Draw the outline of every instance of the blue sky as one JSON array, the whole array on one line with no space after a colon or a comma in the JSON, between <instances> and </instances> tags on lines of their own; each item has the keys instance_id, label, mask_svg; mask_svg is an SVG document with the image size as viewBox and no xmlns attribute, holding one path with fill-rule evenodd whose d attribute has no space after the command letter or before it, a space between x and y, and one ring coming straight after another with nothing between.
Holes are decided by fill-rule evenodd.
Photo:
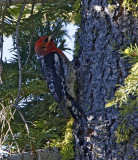
<instances>
[{"instance_id":1,"label":"blue sky","mask_svg":"<svg viewBox=\"0 0 138 160\"><path fill-rule=\"evenodd\" d=\"M67 51L70 53L64 52L69 59L70 60L74 59L73 58L73 54L74 42L74 35L76 31L77 27L77 26L72 25L74 24L68 24L66 28L70 37L70 39L68 38L66 38L66 44L69 46L66 46L72 50L73 51ZM3 60L5 60L5 57L7 61L13 57L13 55L12 57L13 52L10 52L10 50L12 47L12 37L7 38L6 36L4 39L3 55Z\"/></svg>"}]
</instances>

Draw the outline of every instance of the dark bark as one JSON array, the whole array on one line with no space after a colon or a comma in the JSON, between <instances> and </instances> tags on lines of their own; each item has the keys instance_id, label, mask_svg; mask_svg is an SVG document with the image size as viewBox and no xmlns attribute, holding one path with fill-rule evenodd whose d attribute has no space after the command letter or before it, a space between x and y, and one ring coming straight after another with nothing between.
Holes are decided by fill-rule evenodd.
<instances>
[{"instance_id":1,"label":"dark bark","mask_svg":"<svg viewBox=\"0 0 138 160\"><path fill-rule=\"evenodd\" d=\"M132 159L136 159L136 152L133 145L133 142L136 137L136 133L133 133L130 137L129 141L125 143L116 144L116 139L115 132L118 126L119 121L118 114L118 110L112 107L110 108L105 108L106 101L114 97L114 94L117 88L115 84L123 84L124 79L128 74L129 68L130 70L130 65L121 59L120 56L119 50L128 46L132 43L132 44L136 43L136 18L130 13L123 13L119 18L115 14L115 10L111 13L109 9L107 0L81 0L82 12L82 17L80 39L79 38L80 46L80 50L78 55L75 61L75 65L77 70L78 94L77 92L78 101L86 114L88 119L88 122L84 130L79 127L75 130L76 154L76 160L91 160L95 159L106 160L115 160L128 159L132 156ZM112 17L117 17L118 19L114 22ZM135 123L132 117L132 123Z\"/></svg>"}]
</instances>

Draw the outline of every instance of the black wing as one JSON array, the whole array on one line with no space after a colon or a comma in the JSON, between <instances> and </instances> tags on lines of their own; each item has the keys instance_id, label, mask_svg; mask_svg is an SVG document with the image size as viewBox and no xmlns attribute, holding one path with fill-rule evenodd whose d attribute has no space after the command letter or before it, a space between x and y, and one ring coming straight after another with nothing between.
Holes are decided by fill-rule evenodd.
<instances>
[{"instance_id":1,"label":"black wing","mask_svg":"<svg viewBox=\"0 0 138 160\"><path fill-rule=\"evenodd\" d=\"M66 102L66 86L65 82L64 71L63 62L61 56L56 51L45 56L39 58L41 67L41 70L46 82L51 93L54 97L57 103L62 107L62 111L65 112L66 109L64 108L63 110L63 107L66 107L65 100Z\"/></svg>"},{"instance_id":2,"label":"black wing","mask_svg":"<svg viewBox=\"0 0 138 160\"><path fill-rule=\"evenodd\" d=\"M72 73L74 74L69 62L65 57L61 55L57 52L53 52L44 56L39 56L39 58L41 66L41 70L49 89L54 97L60 108L65 115L67 114L67 110L69 109L69 110L72 115L74 119L78 119L79 117L83 115L83 111L75 99L74 95L75 95L72 90L73 90L73 84L72 86L74 80L73 79Z\"/></svg>"}]
</instances>

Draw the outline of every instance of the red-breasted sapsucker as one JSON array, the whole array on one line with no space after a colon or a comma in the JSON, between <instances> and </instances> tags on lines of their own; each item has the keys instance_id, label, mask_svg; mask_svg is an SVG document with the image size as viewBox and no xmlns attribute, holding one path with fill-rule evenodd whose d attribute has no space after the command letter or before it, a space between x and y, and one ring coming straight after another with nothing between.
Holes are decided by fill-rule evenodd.
<instances>
[{"instance_id":1,"label":"red-breasted sapsucker","mask_svg":"<svg viewBox=\"0 0 138 160\"><path fill-rule=\"evenodd\" d=\"M35 47L35 51L38 57L40 64L42 73L45 80L47 84L49 89L55 100L58 104L64 115L65 114L67 113L67 107L74 119L78 120L83 114L83 112L81 108L78 104L76 100L74 91L75 77L75 72L71 63L67 58L63 52L55 46L54 41L48 37L45 37L47 36L41 38L36 42Z\"/></svg>"}]
</instances>

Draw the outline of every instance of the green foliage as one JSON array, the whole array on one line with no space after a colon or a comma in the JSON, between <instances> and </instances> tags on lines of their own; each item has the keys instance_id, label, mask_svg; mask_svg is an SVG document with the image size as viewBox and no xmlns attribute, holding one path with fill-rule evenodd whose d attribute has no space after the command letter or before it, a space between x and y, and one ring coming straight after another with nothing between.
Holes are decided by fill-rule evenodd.
<instances>
[{"instance_id":1,"label":"green foliage","mask_svg":"<svg viewBox=\"0 0 138 160\"><path fill-rule=\"evenodd\" d=\"M120 53L122 53L124 58L129 58L129 62L133 64L137 63L138 61L138 48L137 44L134 44L134 47L131 43L129 48L128 46L124 51L120 50Z\"/></svg>"},{"instance_id":2,"label":"green foliage","mask_svg":"<svg viewBox=\"0 0 138 160\"><path fill-rule=\"evenodd\" d=\"M3 85L0 86L1 88L0 93L1 101L5 107L5 111L7 112L6 119L10 121L11 127L12 130L15 135L16 139L13 139L11 134L9 133L4 143L5 146L9 146L9 144L13 143L14 149L15 152L16 150L15 141L17 142L19 147L21 151L24 150L26 151L33 147L32 146L32 142L35 149L36 149L44 147L47 141L51 141L51 139L56 138L61 139L62 137L61 136L64 131L64 125L66 125L66 121L54 100L50 94L48 89L45 84L45 83L42 78L39 70L24 69L22 74L23 78L22 85L22 90L20 100L20 109L28 123L30 132L29 136L27 135L25 127L23 122L20 116L17 111L14 115L14 119L12 118L11 120L11 114L10 114L14 108L12 110L10 107L14 102L16 98L18 90L18 70L14 68L14 64L12 63L8 63L10 64L4 64L3 81ZM5 125L5 130L3 130L3 134L4 136L7 131L8 127L8 124ZM2 111L2 106L0 103L0 111ZM9 67L11 67L10 70L9 69L8 71ZM9 106L9 108L6 107Z\"/></svg>"},{"instance_id":3,"label":"green foliage","mask_svg":"<svg viewBox=\"0 0 138 160\"><path fill-rule=\"evenodd\" d=\"M16 141L19 143L20 147L21 150L25 149L26 150L30 150L30 146L32 149L32 143L35 150L43 147L49 147L49 143L54 139L62 140L62 135L64 132L65 131L64 126L66 125L67 121L60 112L58 107L51 96L46 94L45 95L41 95L41 98L38 99L38 95L34 100L23 104L25 107L21 110L28 122L30 122L29 125L30 133L29 138L26 134L25 128L23 123L22 122L21 118L20 118L18 113L16 113L15 118L18 122L18 126L16 122L14 120L12 125L14 133L20 133L17 137Z\"/></svg>"},{"instance_id":4,"label":"green foliage","mask_svg":"<svg viewBox=\"0 0 138 160\"><path fill-rule=\"evenodd\" d=\"M33 15L31 15L32 5L28 4L29 5L26 5L21 21L20 30L22 30L31 29L28 31L31 31L32 27L31 28L29 27L33 25L34 30L36 31L36 25L38 28L40 24L41 25L42 21L44 24L47 20L51 22L56 22L57 17L58 18L61 19L65 22L70 22L71 20L71 13L73 12L72 8L73 4L73 0L68 1L66 0L62 0L62 4L61 2L57 0L54 0L49 3L46 3L42 5L40 4L35 4L33 12ZM18 18L21 8L22 5L20 4L18 5L16 5L7 7L5 14L4 25L4 33L7 37L8 36L12 35L15 31L16 22ZM1 8L0 12L0 16L2 17L2 15L4 8ZM1 27L1 23L0 24L0 28ZM0 21L1 22L1 19L0 20Z\"/></svg>"},{"instance_id":5,"label":"green foliage","mask_svg":"<svg viewBox=\"0 0 138 160\"><path fill-rule=\"evenodd\" d=\"M133 126L129 125L128 120L127 121L128 116L133 115L134 112L138 111L137 107L138 105L138 48L136 44L133 47L131 43L130 46L123 51L119 51L124 55L123 58L126 58L130 60L131 64L133 63L130 73L124 82L124 85L117 85L120 86L118 90L115 93L115 97L107 102L106 107L110 107L112 106L119 107L120 109L120 114L121 124L119 124L116 135L117 135L117 142L120 143L120 142L128 140L129 137L132 132L133 132L134 128Z\"/></svg>"},{"instance_id":6,"label":"green foliage","mask_svg":"<svg viewBox=\"0 0 138 160\"><path fill-rule=\"evenodd\" d=\"M56 146L60 149L60 152L62 156L62 159L60 160L70 160L74 159L74 138L72 133L73 121L74 123L73 118L71 118L68 122L66 126L64 137L64 139L65 140L61 141L54 140L52 145L53 147Z\"/></svg>"},{"instance_id":7,"label":"green foliage","mask_svg":"<svg viewBox=\"0 0 138 160\"><path fill-rule=\"evenodd\" d=\"M79 25L81 21L81 1L80 0L76 0L73 7L74 9L74 20L76 25Z\"/></svg>"},{"instance_id":8,"label":"green foliage","mask_svg":"<svg viewBox=\"0 0 138 160\"><path fill-rule=\"evenodd\" d=\"M124 86L117 85L120 86L119 91L118 89L115 93L115 98L110 101L108 101L107 105L106 103L106 107L111 107L109 106L115 105L116 107L118 106L123 109L123 113L126 114L131 113L135 108L137 106L138 100L136 97L138 97L138 86L137 82L138 74L138 63L136 63L133 67L130 72L130 75L125 79Z\"/></svg>"},{"instance_id":9,"label":"green foliage","mask_svg":"<svg viewBox=\"0 0 138 160\"><path fill-rule=\"evenodd\" d=\"M32 5L26 5L21 21L19 28L19 44L22 67L22 81L21 94L18 107L19 107L26 120L29 127L29 135L27 134L25 126L23 121L19 114L14 107L11 107L17 99L19 75L18 70L18 58L16 52L16 40L15 33L16 23L21 9L21 5L16 5L8 7L5 11L4 28L4 36L13 36L13 47L11 50L15 52L12 59L8 63L6 62L3 63L3 71L2 76L3 84L0 84L0 113L1 143L3 139L2 145L7 146L7 150L11 149L11 152L23 151L31 150L31 148L36 149L44 147L49 147L54 140L62 142L65 131L70 133L71 137L71 130L69 130L69 124L67 125L69 116L65 118L60 111L58 106L52 97L47 87L41 74L40 68L37 59L36 55L34 53L34 46L36 41L42 36L49 35L54 32L58 31L57 35L56 35L54 40L57 46L64 51L65 50L69 50L66 46L66 42L64 36L67 35L65 27L72 19L73 7L73 1L62 0L62 4L59 0L55 0L48 3L42 4L35 4L33 12L31 15ZM1 17L5 8L1 8L0 13ZM69 141L68 145L71 146L71 141L69 137ZM29 60L26 65L29 53L30 55ZM73 153L70 149L71 156L72 158ZM29 47L29 45L31 39L31 43ZM66 130L66 124L68 127ZM4 118L6 119L4 122ZM0 25L1 28L1 22Z\"/></svg>"},{"instance_id":10,"label":"green foliage","mask_svg":"<svg viewBox=\"0 0 138 160\"><path fill-rule=\"evenodd\" d=\"M116 142L119 143L124 142L128 140L131 134L131 133L135 131L135 128L133 126L129 125L129 122L125 120L124 121L123 120L119 126L118 126L116 134L117 139Z\"/></svg>"},{"instance_id":11,"label":"green foliage","mask_svg":"<svg viewBox=\"0 0 138 160\"><path fill-rule=\"evenodd\" d=\"M138 17L138 11L137 10L138 4L137 0L121 0L123 1L122 6L123 8L124 6L125 10L132 12L132 14L136 17ZM116 2L112 0L108 0L108 2L110 5L109 4L109 9L112 11L116 8L115 5L111 5L115 3Z\"/></svg>"},{"instance_id":12,"label":"green foliage","mask_svg":"<svg viewBox=\"0 0 138 160\"><path fill-rule=\"evenodd\" d=\"M78 28L75 34L75 40L74 44L75 42L74 47L75 45L74 49L75 47L74 51L75 55L74 53L74 57L78 55L80 47L79 38L80 36L79 35L81 31L81 30L82 29Z\"/></svg>"},{"instance_id":13,"label":"green foliage","mask_svg":"<svg viewBox=\"0 0 138 160\"><path fill-rule=\"evenodd\" d=\"M127 10L132 12L135 17L138 17L138 11L137 10L138 4L137 0L123 0L123 4L121 5L126 8L127 8Z\"/></svg>"},{"instance_id":14,"label":"green foliage","mask_svg":"<svg viewBox=\"0 0 138 160\"><path fill-rule=\"evenodd\" d=\"M112 11L116 10L115 9L115 6L113 5L108 5L108 8ZM110 2L109 1L109 3L110 3Z\"/></svg>"},{"instance_id":15,"label":"green foliage","mask_svg":"<svg viewBox=\"0 0 138 160\"><path fill-rule=\"evenodd\" d=\"M60 152L63 157L62 160L70 160L74 158L74 138L72 133L73 119L73 118L67 123L67 127L66 128L64 141L62 143L62 147L61 152Z\"/></svg>"},{"instance_id":16,"label":"green foliage","mask_svg":"<svg viewBox=\"0 0 138 160\"><path fill-rule=\"evenodd\" d=\"M81 5L81 1L80 0L76 0L73 6L74 12L74 16L73 14L74 17L73 18L75 22L76 25L80 26L81 20L81 9L82 11ZM81 31L80 27L78 27L77 32L76 30L75 36L74 49L75 47L74 52L74 57L78 55L80 46L79 40L80 36L79 35Z\"/></svg>"},{"instance_id":17,"label":"green foliage","mask_svg":"<svg viewBox=\"0 0 138 160\"><path fill-rule=\"evenodd\" d=\"M135 43L135 47L134 45L133 47L131 43L130 47L126 48L124 51L120 51L120 53L123 53L125 58L127 57L131 58L130 59L131 64L132 62L135 63L130 71L130 75L126 78L124 82L124 86L120 85L117 86L120 86L119 90L117 90L115 94L115 98L110 101L109 100L105 107L109 107L113 105L118 106L121 108L126 109L131 108L133 110L137 103L138 92L138 86L137 82L138 72L138 48L136 44Z\"/></svg>"}]
</instances>

